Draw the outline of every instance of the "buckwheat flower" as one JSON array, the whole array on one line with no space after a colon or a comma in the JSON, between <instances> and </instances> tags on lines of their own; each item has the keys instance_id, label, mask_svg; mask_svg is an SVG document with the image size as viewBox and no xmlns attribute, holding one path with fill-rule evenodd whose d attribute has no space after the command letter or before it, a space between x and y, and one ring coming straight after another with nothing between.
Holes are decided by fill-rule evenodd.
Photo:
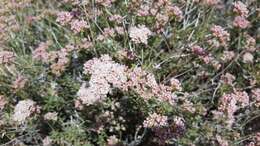
<instances>
[{"instance_id":1,"label":"buckwheat flower","mask_svg":"<svg viewBox=\"0 0 260 146\"><path fill-rule=\"evenodd\" d=\"M62 11L64 12L60 12L57 14L57 18L56 21L62 25L63 25L63 26L67 24L71 21L73 17L70 12L68 12Z\"/></svg>"},{"instance_id":2,"label":"buckwheat flower","mask_svg":"<svg viewBox=\"0 0 260 146\"><path fill-rule=\"evenodd\" d=\"M148 38L152 33L148 28L143 25L139 25L137 28L136 26L130 27L129 31L129 35L132 41L136 44L141 44L139 43L147 44L148 42L147 43Z\"/></svg>"},{"instance_id":3,"label":"buckwheat flower","mask_svg":"<svg viewBox=\"0 0 260 146\"><path fill-rule=\"evenodd\" d=\"M231 61L235 56L235 55L234 51L224 51L222 57L221 55L221 60L225 62Z\"/></svg>"},{"instance_id":4,"label":"buckwheat flower","mask_svg":"<svg viewBox=\"0 0 260 146\"><path fill-rule=\"evenodd\" d=\"M193 45L195 46L191 46L193 47L191 48L193 53L199 56L203 56L207 55L207 54L204 48L201 47L197 45Z\"/></svg>"},{"instance_id":5,"label":"buckwheat flower","mask_svg":"<svg viewBox=\"0 0 260 146\"><path fill-rule=\"evenodd\" d=\"M260 132L257 132L255 136L256 145L257 144L259 144L260 142Z\"/></svg>"},{"instance_id":6,"label":"buckwheat flower","mask_svg":"<svg viewBox=\"0 0 260 146\"><path fill-rule=\"evenodd\" d=\"M205 56L201 56L198 58L202 59L205 64L209 64L212 63L214 59L211 54L209 54Z\"/></svg>"},{"instance_id":7,"label":"buckwheat flower","mask_svg":"<svg viewBox=\"0 0 260 146\"><path fill-rule=\"evenodd\" d=\"M234 113L240 108L244 108L244 107L249 105L249 97L247 93L243 91L235 91L234 93L228 94L224 94L220 99L218 108L218 112L224 112L227 118L226 123L230 126L232 125L235 119Z\"/></svg>"},{"instance_id":8,"label":"buckwheat flower","mask_svg":"<svg viewBox=\"0 0 260 146\"><path fill-rule=\"evenodd\" d=\"M58 117L58 113L56 112L49 112L45 114L44 117L45 120L50 120L57 121Z\"/></svg>"},{"instance_id":9,"label":"buckwheat flower","mask_svg":"<svg viewBox=\"0 0 260 146\"><path fill-rule=\"evenodd\" d=\"M82 43L80 45L81 48L88 49L92 47L93 47L93 43L87 39L85 37L83 40L82 38Z\"/></svg>"},{"instance_id":10,"label":"buckwheat flower","mask_svg":"<svg viewBox=\"0 0 260 146\"><path fill-rule=\"evenodd\" d=\"M169 20L169 16L167 15L158 13L155 18L156 20L155 26L157 30L158 33L163 31L164 27L167 23Z\"/></svg>"},{"instance_id":11,"label":"buckwheat flower","mask_svg":"<svg viewBox=\"0 0 260 146\"><path fill-rule=\"evenodd\" d=\"M148 16L151 14L149 13L150 7L147 5L141 5L140 9L137 10L137 16Z\"/></svg>"},{"instance_id":12,"label":"buckwheat flower","mask_svg":"<svg viewBox=\"0 0 260 146\"><path fill-rule=\"evenodd\" d=\"M153 114L149 114L149 115L143 123L143 126L147 128L151 128L160 127L167 126L168 124L168 117L166 116L160 115L156 113L151 113Z\"/></svg>"},{"instance_id":13,"label":"buckwheat flower","mask_svg":"<svg viewBox=\"0 0 260 146\"><path fill-rule=\"evenodd\" d=\"M246 52L243 56L242 58L244 63L253 63L254 59L254 57L250 52Z\"/></svg>"},{"instance_id":14,"label":"buckwheat flower","mask_svg":"<svg viewBox=\"0 0 260 146\"><path fill-rule=\"evenodd\" d=\"M0 112L2 110L7 103L7 102L4 96L0 95Z\"/></svg>"},{"instance_id":15,"label":"buckwheat flower","mask_svg":"<svg viewBox=\"0 0 260 146\"><path fill-rule=\"evenodd\" d=\"M50 42L46 41L48 42L41 42L37 48L32 52L32 55L33 59L43 61L41 62L47 63L49 60L48 61L49 57L49 52L48 54L47 50L50 44Z\"/></svg>"},{"instance_id":16,"label":"buckwheat flower","mask_svg":"<svg viewBox=\"0 0 260 146\"><path fill-rule=\"evenodd\" d=\"M243 29L247 28L249 26L250 22L248 20L247 21L245 17L237 16L236 16L233 22L233 26Z\"/></svg>"},{"instance_id":17,"label":"buckwheat flower","mask_svg":"<svg viewBox=\"0 0 260 146\"><path fill-rule=\"evenodd\" d=\"M171 6L167 8L169 12L173 14L179 21L183 19L183 14L181 10L178 6Z\"/></svg>"},{"instance_id":18,"label":"buckwheat flower","mask_svg":"<svg viewBox=\"0 0 260 146\"><path fill-rule=\"evenodd\" d=\"M78 92L77 93L78 98L84 106L85 105L91 105L97 102L101 101L105 99L107 93L109 92L110 87L107 83L105 86L102 86L102 90L101 92L106 94L99 94L99 89L96 89L98 88L92 86L90 87L86 87L86 86L84 83L80 88Z\"/></svg>"},{"instance_id":19,"label":"buckwheat flower","mask_svg":"<svg viewBox=\"0 0 260 146\"><path fill-rule=\"evenodd\" d=\"M229 124L230 126L231 122L232 120L233 122L234 117L233 115L238 108L237 103L236 95L234 94L224 94L220 99L220 104L218 108L219 111L224 112L227 116L229 120L227 121Z\"/></svg>"},{"instance_id":20,"label":"buckwheat flower","mask_svg":"<svg viewBox=\"0 0 260 146\"><path fill-rule=\"evenodd\" d=\"M42 144L43 142L43 146L52 146L52 139L48 136L47 136L43 139Z\"/></svg>"},{"instance_id":21,"label":"buckwheat flower","mask_svg":"<svg viewBox=\"0 0 260 146\"><path fill-rule=\"evenodd\" d=\"M155 89L153 86L152 91L159 101L163 101L167 102L172 105L176 104L175 103L176 96L175 94L171 92L171 88L168 86L162 85L164 84L159 84Z\"/></svg>"},{"instance_id":22,"label":"buckwheat flower","mask_svg":"<svg viewBox=\"0 0 260 146\"><path fill-rule=\"evenodd\" d=\"M234 92L235 96L235 97L239 104L243 107L247 106L248 104L249 106L249 97L247 93L248 92L242 91L236 91Z\"/></svg>"},{"instance_id":23,"label":"buckwheat flower","mask_svg":"<svg viewBox=\"0 0 260 146\"><path fill-rule=\"evenodd\" d=\"M216 139L220 146L229 146L228 141L224 140L221 136L217 135L216 138Z\"/></svg>"},{"instance_id":24,"label":"buckwheat flower","mask_svg":"<svg viewBox=\"0 0 260 146\"><path fill-rule=\"evenodd\" d=\"M102 5L106 7L111 7L113 2L116 0L96 0L96 3Z\"/></svg>"},{"instance_id":25,"label":"buckwheat flower","mask_svg":"<svg viewBox=\"0 0 260 146\"><path fill-rule=\"evenodd\" d=\"M26 119L30 117L33 113L38 112L39 108L37 107L35 102L29 99L25 100L23 100L18 102L18 103L15 107L13 117L12 115L13 120L19 123L22 123L26 121Z\"/></svg>"},{"instance_id":26,"label":"buckwheat flower","mask_svg":"<svg viewBox=\"0 0 260 146\"><path fill-rule=\"evenodd\" d=\"M214 68L215 70L219 70L221 67L221 65L218 60L214 59L215 60L212 60L211 64Z\"/></svg>"},{"instance_id":27,"label":"buckwheat flower","mask_svg":"<svg viewBox=\"0 0 260 146\"><path fill-rule=\"evenodd\" d=\"M123 65L121 65L113 61L111 57L107 55L103 55L99 58L94 58L88 61L84 64L84 74L89 74L91 75L88 88L84 83L81 87L77 94L78 95L78 99L82 101L83 104L90 105L103 100L107 95L112 88L124 89L125 84L127 81L127 76L126 72L127 68Z\"/></svg>"},{"instance_id":28,"label":"buckwheat flower","mask_svg":"<svg viewBox=\"0 0 260 146\"><path fill-rule=\"evenodd\" d=\"M117 15L113 15L109 17L109 21L112 21L118 23L116 24L121 24L122 23L124 18L120 15L116 14Z\"/></svg>"},{"instance_id":29,"label":"buckwheat flower","mask_svg":"<svg viewBox=\"0 0 260 146\"><path fill-rule=\"evenodd\" d=\"M187 111L191 113L195 113L196 110L193 103L190 101L186 99L185 99L183 104L181 105L182 109L185 109L183 110Z\"/></svg>"},{"instance_id":30,"label":"buckwheat flower","mask_svg":"<svg viewBox=\"0 0 260 146\"><path fill-rule=\"evenodd\" d=\"M51 70L52 73L58 76L60 76L62 72L63 71L64 71L66 67L66 63L61 62L57 61L59 62L53 64L50 66Z\"/></svg>"},{"instance_id":31,"label":"buckwheat flower","mask_svg":"<svg viewBox=\"0 0 260 146\"><path fill-rule=\"evenodd\" d=\"M12 88L14 88L16 90L24 88L24 87L28 80L26 80L28 79L23 76L19 75L16 79L12 84Z\"/></svg>"},{"instance_id":32,"label":"buckwheat flower","mask_svg":"<svg viewBox=\"0 0 260 146\"><path fill-rule=\"evenodd\" d=\"M107 142L108 146L116 146L117 143L118 145L119 140L114 134L113 136L109 136L107 140Z\"/></svg>"},{"instance_id":33,"label":"buckwheat flower","mask_svg":"<svg viewBox=\"0 0 260 146\"><path fill-rule=\"evenodd\" d=\"M104 36L108 37L111 36L109 37L114 37L115 36L115 32L113 28L104 28L103 33Z\"/></svg>"},{"instance_id":34,"label":"buckwheat flower","mask_svg":"<svg viewBox=\"0 0 260 146\"><path fill-rule=\"evenodd\" d=\"M14 61L15 57L14 53L9 51L0 51L0 64L8 64Z\"/></svg>"},{"instance_id":35,"label":"buckwheat flower","mask_svg":"<svg viewBox=\"0 0 260 146\"><path fill-rule=\"evenodd\" d=\"M215 25L210 29L214 37L218 38L218 39L222 45L226 45L226 43L230 40L229 36L230 38L230 34L226 31L220 26L219 25Z\"/></svg>"},{"instance_id":36,"label":"buckwheat flower","mask_svg":"<svg viewBox=\"0 0 260 146\"><path fill-rule=\"evenodd\" d=\"M260 88L255 88L257 89L254 89L250 92L252 92L252 96L255 102L255 105L258 107L260 107Z\"/></svg>"},{"instance_id":37,"label":"buckwheat flower","mask_svg":"<svg viewBox=\"0 0 260 146\"><path fill-rule=\"evenodd\" d=\"M174 116L173 123L174 128L175 126L175 131L174 131L176 135L182 135L184 132L186 128L185 123L184 124L185 120L181 117L177 117L179 116L175 117Z\"/></svg>"},{"instance_id":38,"label":"buckwheat flower","mask_svg":"<svg viewBox=\"0 0 260 146\"><path fill-rule=\"evenodd\" d=\"M90 27L87 23L86 21L82 20L75 19L73 20L72 20L70 24L71 24L71 31L72 29L74 33L78 33L84 30L85 29L89 28Z\"/></svg>"},{"instance_id":39,"label":"buckwheat flower","mask_svg":"<svg viewBox=\"0 0 260 146\"><path fill-rule=\"evenodd\" d=\"M246 17L247 17L249 12L246 5L240 1L237 1L233 3L234 8L233 11L234 12L241 16Z\"/></svg>"},{"instance_id":40,"label":"buckwheat flower","mask_svg":"<svg viewBox=\"0 0 260 146\"><path fill-rule=\"evenodd\" d=\"M232 84L236 78L235 76L229 73L225 73L227 74L221 76L221 82L225 83L226 84L232 85Z\"/></svg>"},{"instance_id":41,"label":"buckwheat flower","mask_svg":"<svg viewBox=\"0 0 260 146\"><path fill-rule=\"evenodd\" d=\"M116 33L120 34L118 35L123 35L125 32L123 27L120 27L116 26L115 29Z\"/></svg>"},{"instance_id":42,"label":"buckwheat flower","mask_svg":"<svg viewBox=\"0 0 260 146\"><path fill-rule=\"evenodd\" d=\"M170 80L170 84L173 89L179 91L183 90L182 89L181 84L179 80L175 78L171 78Z\"/></svg>"},{"instance_id":43,"label":"buckwheat flower","mask_svg":"<svg viewBox=\"0 0 260 146\"><path fill-rule=\"evenodd\" d=\"M117 58L119 58L121 60L127 59L130 60L134 60L135 56L133 52L129 50L125 49L121 49L123 50L119 50L116 52Z\"/></svg>"},{"instance_id":44,"label":"buckwheat flower","mask_svg":"<svg viewBox=\"0 0 260 146\"><path fill-rule=\"evenodd\" d=\"M254 38L247 34L246 37L246 41L245 48L248 50L246 51L253 52L256 50L256 40Z\"/></svg>"},{"instance_id":45,"label":"buckwheat flower","mask_svg":"<svg viewBox=\"0 0 260 146\"><path fill-rule=\"evenodd\" d=\"M49 58L53 58L50 60L54 61L57 60L56 62L51 65L51 69L52 73L53 73L58 76L62 74L60 73L63 72L65 70L66 66L69 62L68 55L68 50L65 48L60 49L62 50L51 52L53 53L51 57Z\"/></svg>"}]
</instances>

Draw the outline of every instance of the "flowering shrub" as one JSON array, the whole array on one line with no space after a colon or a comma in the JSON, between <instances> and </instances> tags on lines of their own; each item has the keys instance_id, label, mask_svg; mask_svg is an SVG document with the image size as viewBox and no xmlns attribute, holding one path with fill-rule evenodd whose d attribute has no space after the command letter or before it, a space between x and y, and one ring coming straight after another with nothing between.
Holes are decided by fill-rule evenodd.
<instances>
[{"instance_id":1,"label":"flowering shrub","mask_svg":"<svg viewBox=\"0 0 260 146\"><path fill-rule=\"evenodd\" d=\"M92 0L0 0L0 140L0 145L38 145L49 146L53 145L94 146L163 146L169 145L186 146L256 146L260 145L260 52L259 45L260 31L259 27L260 11L256 0L247 1L229 0Z\"/></svg>"}]
</instances>

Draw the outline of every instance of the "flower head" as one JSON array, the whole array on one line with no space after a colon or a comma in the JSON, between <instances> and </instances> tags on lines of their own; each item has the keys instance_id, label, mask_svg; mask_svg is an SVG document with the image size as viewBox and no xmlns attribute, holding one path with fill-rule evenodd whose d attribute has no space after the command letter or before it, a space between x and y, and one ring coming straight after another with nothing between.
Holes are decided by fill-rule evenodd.
<instances>
[{"instance_id":1,"label":"flower head","mask_svg":"<svg viewBox=\"0 0 260 146\"><path fill-rule=\"evenodd\" d=\"M15 57L14 53L9 51L0 51L0 64L8 64L14 61Z\"/></svg>"},{"instance_id":2,"label":"flower head","mask_svg":"<svg viewBox=\"0 0 260 146\"><path fill-rule=\"evenodd\" d=\"M41 42L37 48L32 52L32 55L33 59L42 61L43 62L47 63L49 60L48 61L49 57L49 52L48 54L47 50L50 44L50 42L46 41L48 42Z\"/></svg>"},{"instance_id":3,"label":"flower head","mask_svg":"<svg viewBox=\"0 0 260 146\"><path fill-rule=\"evenodd\" d=\"M148 37L152 34L151 32L148 28L143 25L141 25L137 27L136 26L132 27L130 27L129 31L129 35L132 41L137 44L144 43L142 44L147 44L148 42L147 43Z\"/></svg>"},{"instance_id":4,"label":"flower head","mask_svg":"<svg viewBox=\"0 0 260 146\"><path fill-rule=\"evenodd\" d=\"M7 102L5 98L3 97L5 96L0 95L0 110L2 110L6 104Z\"/></svg>"},{"instance_id":5,"label":"flower head","mask_svg":"<svg viewBox=\"0 0 260 146\"><path fill-rule=\"evenodd\" d=\"M35 102L29 99L25 100L23 100L18 102L18 103L15 107L13 116L13 120L19 123L21 123L25 122L25 120L33 114L33 113L38 112L39 108L37 107Z\"/></svg>"},{"instance_id":6,"label":"flower head","mask_svg":"<svg viewBox=\"0 0 260 146\"><path fill-rule=\"evenodd\" d=\"M57 15L57 17L56 21L62 25L66 25L67 24L71 21L73 17L70 12L68 12L62 11L64 12L59 12Z\"/></svg>"},{"instance_id":7,"label":"flower head","mask_svg":"<svg viewBox=\"0 0 260 146\"><path fill-rule=\"evenodd\" d=\"M71 24L71 31L72 29L74 33L78 33L82 31L82 30L90 27L87 23L86 21L82 20L75 19L71 21L73 22L69 23Z\"/></svg>"},{"instance_id":8,"label":"flower head","mask_svg":"<svg viewBox=\"0 0 260 146\"><path fill-rule=\"evenodd\" d=\"M151 128L158 127L167 126L168 124L168 117L166 116L160 115L156 113L153 113L149 115L143 123L143 126L147 128Z\"/></svg>"},{"instance_id":9,"label":"flower head","mask_svg":"<svg viewBox=\"0 0 260 146\"><path fill-rule=\"evenodd\" d=\"M226 45L226 43L230 40L229 36L230 38L230 34L226 31L220 26L219 25L215 25L210 29L214 37L215 37L219 40L221 44Z\"/></svg>"},{"instance_id":10,"label":"flower head","mask_svg":"<svg viewBox=\"0 0 260 146\"><path fill-rule=\"evenodd\" d=\"M244 29L248 27L250 23L246 18L241 16L237 16L237 18L236 16L233 22L233 26L243 29Z\"/></svg>"},{"instance_id":11,"label":"flower head","mask_svg":"<svg viewBox=\"0 0 260 146\"><path fill-rule=\"evenodd\" d=\"M240 16L247 17L249 12L246 5L240 1L237 1L233 3L234 8L233 11L234 12L240 15Z\"/></svg>"}]
</instances>

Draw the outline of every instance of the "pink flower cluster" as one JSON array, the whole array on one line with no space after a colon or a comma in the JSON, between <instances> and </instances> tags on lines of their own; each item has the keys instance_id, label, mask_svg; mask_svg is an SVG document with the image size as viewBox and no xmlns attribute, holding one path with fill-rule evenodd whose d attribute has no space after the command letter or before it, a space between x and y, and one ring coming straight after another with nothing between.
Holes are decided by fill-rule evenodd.
<instances>
[{"instance_id":1,"label":"pink flower cluster","mask_svg":"<svg viewBox=\"0 0 260 146\"><path fill-rule=\"evenodd\" d=\"M49 60L48 61L49 57L49 52L48 54L47 50L50 44L50 42L46 41L48 42L41 42L37 48L32 52L33 59L39 60L45 63L47 63Z\"/></svg>"},{"instance_id":2,"label":"pink flower cluster","mask_svg":"<svg viewBox=\"0 0 260 146\"><path fill-rule=\"evenodd\" d=\"M237 14L239 15L237 16L236 16L233 22L233 26L239 28L243 29L247 28L250 24L250 22L245 18L248 17L249 10L248 10L246 5L240 1L238 1L233 3L234 8L233 11Z\"/></svg>"},{"instance_id":3,"label":"pink flower cluster","mask_svg":"<svg viewBox=\"0 0 260 146\"><path fill-rule=\"evenodd\" d=\"M193 51L191 52L199 56L203 56L207 55L207 54L204 48L201 47L197 45L193 45L195 46L192 46L191 50Z\"/></svg>"},{"instance_id":4,"label":"pink flower cluster","mask_svg":"<svg viewBox=\"0 0 260 146\"><path fill-rule=\"evenodd\" d=\"M234 12L241 16L247 17L249 12L249 10L248 10L246 5L240 1L237 1L233 3L234 8L233 11Z\"/></svg>"},{"instance_id":5,"label":"pink flower cluster","mask_svg":"<svg viewBox=\"0 0 260 146\"><path fill-rule=\"evenodd\" d=\"M14 61L15 57L14 53L9 51L0 51L0 64L8 64Z\"/></svg>"},{"instance_id":6,"label":"pink flower cluster","mask_svg":"<svg viewBox=\"0 0 260 146\"><path fill-rule=\"evenodd\" d=\"M197 45L193 45L195 46L191 46L193 47L191 48L193 53L197 55L198 55L199 58L206 64L210 65L214 67L214 69L219 70L221 66L221 65L217 59L211 54L206 52L205 49Z\"/></svg>"},{"instance_id":7,"label":"pink flower cluster","mask_svg":"<svg viewBox=\"0 0 260 146\"><path fill-rule=\"evenodd\" d=\"M151 113L153 114L149 114L149 115L143 123L143 126L147 128L152 128L159 127L168 126L168 117L166 116L160 115L156 113Z\"/></svg>"},{"instance_id":8,"label":"pink flower cluster","mask_svg":"<svg viewBox=\"0 0 260 146\"><path fill-rule=\"evenodd\" d=\"M63 70L64 72L66 65L69 63L68 54L69 56L68 52L69 50L65 48L62 48L62 49L58 51L54 51L50 53L50 61L55 62L55 64L54 62L51 66L52 73L53 73L58 76L60 75ZM55 60L56 60L57 60L56 63Z\"/></svg>"},{"instance_id":9,"label":"pink flower cluster","mask_svg":"<svg viewBox=\"0 0 260 146\"><path fill-rule=\"evenodd\" d=\"M170 14L171 13L178 19L176 20L180 20L179 21L183 19L183 13L179 7L177 6L171 6L167 7L167 12L168 10Z\"/></svg>"},{"instance_id":10,"label":"pink flower cluster","mask_svg":"<svg viewBox=\"0 0 260 146\"><path fill-rule=\"evenodd\" d=\"M69 12L66 12L62 11L64 12L59 12L57 15L57 19L55 20L63 26L69 24L70 24L71 28L71 29L74 33L78 33L82 31L82 30L90 27L86 21L84 20L73 19L73 15Z\"/></svg>"},{"instance_id":11,"label":"pink flower cluster","mask_svg":"<svg viewBox=\"0 0 260 146\"><path fill-rule=\"evenodd\" d=\"M116 14L117 15L113 15L109 17L109 20L113 22L117 22L115 23L120 24L122 23L124 18L120 15Z\"/></svg>"},{"instance_id":12,"label":"pink flower cluster","mask_svg":"<svg viewBox=\"0 0 260 146\"><path fill-rule=\"evenodd\" d=\"M250 22L244 17L240 16L236 16L233 22L233 26L243 29L247 28L249 26Z\"/></svg>"},{"instance_id":13,"label":"pink flower cluster","mask_svg":"<svg viewBox=\"0 0 260 146\"><path fill-rule=\"evenodd\" d=\"M112 28L104 28L103 33L97 36L97 40L103 41L108 38L110 37L114 37L115 35L115 30Z\"/></svg>"},{"instance_id":14,"label":"pink flower cluster","mask_svg":"<svg viewBox=\"0 0 260 146\"><path fill-rule=\"evenodd\" d=\"M137 28L136 26L130 27L129 31L129 35L132 41L136 44L141 44L139 43L147 44L148 42L148 40L147 42L148 38L152 33L148 28L143 25L139 25Z\"/></svg>"},{"instance_id":15,"label":"pink flower cluster","mask_svg":"<svg viewBox=\"0 0 260 146\"><path fill-rule=\"evenodd\" d=\"M71 21L73 22L69 23L71 24L71 31L72 29L74 33L78 33L87 28L91 28L90 27L86 21L84 20L79 20L75 19Z\"/></svg>"},{"instance_id":16,"label":"pink flower cluster","mask_svg":"<svg viewBox=\"0 0 260 146\"><path fill-rule=\"evenodd\" d=\"M223 55L221 56L221 60L225 62L231 61L235 56L235 55L234 51L225 51L227 50L223 51Z\"/></svg>"},{"instance_id":17,"label":"pink flower cluster","mask_svg":"<svg viewBox=\"0 0 260 146\"><path fill-rule=\"evenodd\" d=\"M138 67L129 70L126 66L119 64L115 62L107 55L103 55L99 58L95 58L88 61L84 64L84 74L90 74L91 76L88 87L83 83L77 94L79 98L75 104L79 105L79 101L87 105L93 104L98 101L102 101L107 95L112 88L117 88L123 91L128 91L130 90L135 92L145 99L149 99L156 96L159 101L165 101L171 103L169 104L174 104L174 100L176 95L172 93L172 87L157 83L155 78L153 74L147 72ZM180 88L180 84L176 79L173 86L176 88Z\"/></svg>"},{"instance_id":18,"label":"pink flower cluster","mask_svg":"<svg viewBox=\"0 0 260 146\"><path fill-rule=\"evenodd\" d=\"M178 6L174 4L170 1L166 0L160 0L158 1L149 2L141 1L136 1L131 4L133 4L133 8L136 12L138 16L142 16L142 17L146 16L150 16L154 17L156 21L154 26L155 32L159 33L164 31L165 27L172 18L175 18L175 20L180 21L183 19L183 14L181 10Z\"/></svg>"},{"instance_id":19,"label":"pink flower cluster","mask_svg":"<svg viewBox=\"0 0 260 146\"><path fill-rule=\"evenodd\" d=\"M77 94L79 98L83 105L84 104L88 105L93 104L98 101L103 100L107 95L111 89L112 87L121 89L124 88L124 85L127 81L126 69L128 69L124 66L114 62L108 55L103 55L99 58L95 58L86 62L84 65L84 73L86 74L90 74L91 76L89 83L89 87L87 87L83 84Z\"/></svg>"},{"instance_id":20,"label":"pink flower cluster","mask_svg":"<svg viewBox=\"0 0 260 146\"><path fill-rule=\"evenodd\" d=\"M173 105L175 103L174 98L175 100L176 96L173 92L172 94L172 87L164 85L165 84L158 84L153 74L147 72L138 67L128 71L128 76L129 80L127 83L128 88L129 88L137 93L142 97L145 99L149 99L152 97L157 97L157 100L161 101L165 101Z\"/></svg>"},{"instance_id":21,"label":"pink flower cluster","mask_svg":"<svg viewBox=\"0 0 260 146\"><path fill-rule=\"evenodd\" d=\"M57 14L57 18L56 21L62 25L63 25L63 26L68 24L72 19L73 17L70 12L62 11L64 12L60 12Z\"/></svg>"},{"instance_id":22,"label":"pink flower cluster","mask_svg":"<svg viewBox=\"0 0 260 146\"><path fill-rule=\"evenodd\" d=\"M242 108L248 105L249 105L249 98L248 94L244 91L243 92L239 91L235 91L234 93L229 94L225 94L220 98L218 110L218 111L214 113L217 114L219 116L223 113L225 114L228 119L227 122L227 124L231 126L231 125L234 121L235 117L234 118L234 113L240 108Z\"/></svg>"},{"instance_id":23,"label":"pink flower cluster","mask_svg":"<svg viewBox=\"0 0 260 146\"><path fill-rule=\"evenodd\" d=\"M49 48L50 42L46 41L48 42L42 42L32 53L33 58L37 60L39 60L45 63L49 63L51 64L50 69L51 67L52 73L53 73L58 76L60 75L62 71L64 71L66 66L69 62L69 57L68 59L69 54L74 48L74 46L66 45L67 48L63 48L58 51L52 51L48 52L47 50L48 46Z\"/></svg>"},{"instance_id":24,"label":"pink flower cluster","mask_svg":"<svg viewBox=\"0 0 260 146\"><path fill-rule=\"evenodd\" d=\"M215 25L210 29L214 37L216 37L220 42L223 46L226 46L227 42L231 39L229 38L230 36L231 35L220 26L219 25Z\"/></svg>"},{"instance_id":25,"label":"pink flower cluster","mask_svg":"<svg viewBox=\"0 0 260 146\"><path fill-rule=\"evenodd\" d=\"M252 37L250 35L246 34L246 42L245 46L247 51L252 52L256 51L256 40Z\"/></svg>"},{"instance_id":26,"label":"pink flower cluster","mask_svg":"<svg viewBox=\"0 0 260 146\"><path fill-rule=\"evenodd\" d=\"M221 82L226 83L224 84L232 85L234 81L236 78L235 76L229 73L227 73L221 76Z\"/></svg>"}]
</instances>

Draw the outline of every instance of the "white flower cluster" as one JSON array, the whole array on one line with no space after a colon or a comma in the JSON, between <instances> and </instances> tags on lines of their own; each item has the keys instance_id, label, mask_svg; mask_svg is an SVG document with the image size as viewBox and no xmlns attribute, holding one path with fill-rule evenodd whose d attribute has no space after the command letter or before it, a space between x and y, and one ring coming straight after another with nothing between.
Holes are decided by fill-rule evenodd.
<instances>
[{"instance_id":1,"label":"white flower cluster","mask_svg":"<svg viewBox=\"0 0 260 146\"><path fill-rule=\"evenodd\" d=\"M132 27L130 27L129 31L129 35L132 41L137 44L144 43L142 44L147 44L148 42L148 40L147 42L148 38L152 33L148 28L143 25L141 25L137 27L136 26Z\"/></svg>"},{"instance_id":2,"label":"white flower cluster","mask_svg":"<svg viewBox=\"0 0 260 146\"><path fill-rule=\"evenodd\" d=\"M156 113L153 113L149 115L143 123L143 126L147 128L160 127L169 125L168 124L168 118L167 116L163 116Z\"/></svg>"},{"instance_id":3,"label":"white flower cluster","mask_svg":"<svg viewBox=\"0 0 260 146\"><path fill-rule=\"evenodd\" d=\"M95 58L86 62L84 65L84 73L87 74L91 74L91 77L89 83L89 87L87 87L84 83L81 87L77 94L79 98L82 102L84 104L92 104L100 100L104 99L109 92L111 88L111 87L118 88L123 88L124 84L127 82L127 78L126 71L127 70L126 66L115 63L108 55L104 55L100 58Z\"/></svg>"},{"instance_id":4,"label":"white flower cluster","mask_svg":"<svg viewBox=\"0 0 260 146\"><path fill-rule=\"evenodd\" d=\"M79 101L85 105L89 105L93 104L98 101L102 101L107 95L111 89L116 88L122 91L128 91L130 90L136 92L140 96L146 100L156 96L159 101L165 101L171 103L169 104L174 104L174 99L176 95L172 93L172 87L157 83L155 78L153 74L147 72L138 67L131 69L129 69L125 66L117 63L112 60L112 58L107 55L103 55L99 58L95 58L88 61L84 64L84 74L89 74L91 75L88 87L84 82L78 91L77 96L79 97L75 104L78 108L80 106Z\"/></svg>"},{"instance_id":5,"label":"white flower cluster","mask_svg":"<svg viewBox=\"0 0 260 146\"><path fill-rule=\"evenodd\" d=\"M15 107L13 116L13 120L19 123L22 123L35 112L37 112L39 108L37 107L35 102L29 99L20 101L19 102Z\"/></svg>"}]
</instances>

